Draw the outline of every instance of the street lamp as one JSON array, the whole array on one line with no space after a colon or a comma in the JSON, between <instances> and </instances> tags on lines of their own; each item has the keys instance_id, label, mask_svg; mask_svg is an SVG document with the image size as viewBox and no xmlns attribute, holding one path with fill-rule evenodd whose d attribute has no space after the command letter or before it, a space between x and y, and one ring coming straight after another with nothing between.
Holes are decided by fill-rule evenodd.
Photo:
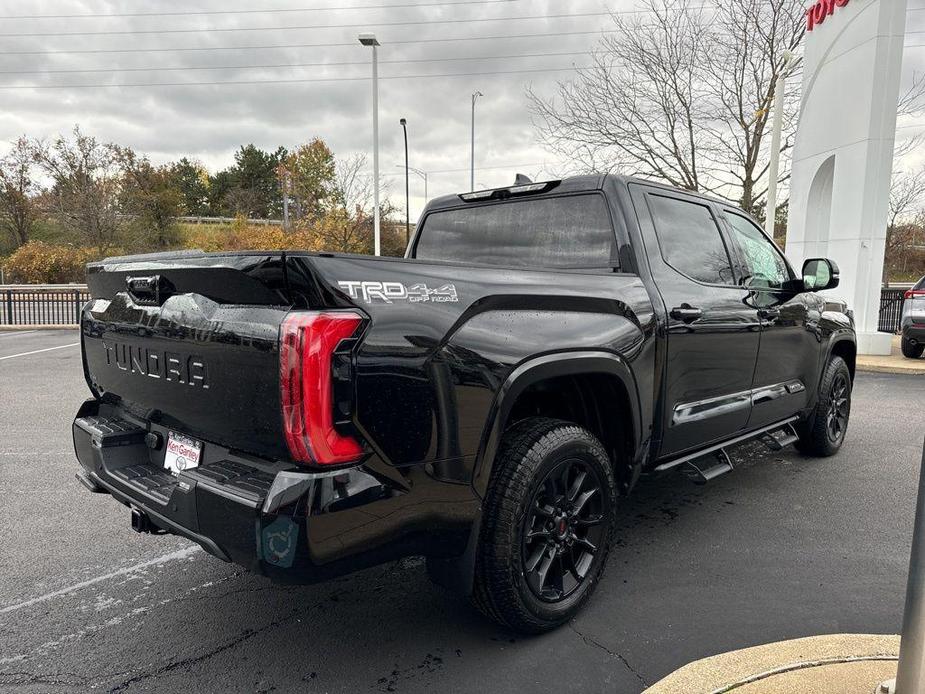
<instances>
[{"instance_id":1,"label":"street lamp","mask_svg":"<svg viewBox=\"0 0 925 694\"><path fill-rule=\"evenodd\" d=\"M373 110L373 144L374 192L374 254L378 257L381 253L380 224L379 193L379 162L378 123L378 62L377 49L380 45L374 33L362 33L357 37L361 44L372 48L372 80Z\"/></svg>"},{"instance_id":2,"label":"street lamp","mask_svg":"<svg viewBox=\"0 0 925 694\"><path fill-rule=\"evenodd\" d=\"M786 86L786 78L795 55L789 51L783 51L783 63L780 74L776 82L772 121L772 135L770 157L768 172L769 178L765 226L767 234L772 238L774 237L776 217L778 179L780 152L780 144L782 129L784 93Z\"/></svg>"},{"instance_id":3,"label":"street lamp","mask_svg":"<svg viewBox=\"0 0 925 694\"><path fill-rule=\"evenodd\" d=\"M400 123L403 129L404 137L405 166L406 200L406 247L410 239L410 193L409 180L408 157L408 143L407 122L405 118L401 118Z\"/></svg>"},{"instance_id":4,"label":"street lamp","mask_svg":"<svg viewBox=\"0 0 925 694\"><path fill-rule=\"evenodd\" d=\"M408 165L407 169L410 173L414 173L422 179L424 183L424 197L426 202L428 198L428 172L422 170ZM402 165L396 165L396 167L401 168L406 168Z\"/></svg>"},{"instance_id":5,"label":"street lamp","mask_svg":"<svg viewBox=\"0 0 925 694\"><path fill-rule=\"evenodd\" d=\"M423 179L424 185L424 197L426 203L428 199L428 176L427 172L413 167L408 166L408 170L413 173L414 173Z\"/></svg>"},{"instance_id":6,"label":"street lamp","mask_svg":"<svg viewBox=\"0 0 925 694\"><path fill-rule=\"evenodd\" d=\"M475 106L477 98L484 96L480 91L475 91L471 97L471 136L470 159L470 191L475 190L474 172L475 140Z\"/></svg>"}]
</instances>

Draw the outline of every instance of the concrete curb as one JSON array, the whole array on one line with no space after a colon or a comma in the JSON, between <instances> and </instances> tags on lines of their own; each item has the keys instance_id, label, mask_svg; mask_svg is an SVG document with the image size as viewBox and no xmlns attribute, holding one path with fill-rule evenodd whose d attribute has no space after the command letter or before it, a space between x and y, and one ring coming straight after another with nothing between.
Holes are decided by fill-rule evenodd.
<instances>
[{"instance_id":1,"label":"concrete curb","mask_svg":"<svg viewBox=\"0 0 925 694\"><path fill-rule=\"evenodd\" d=\"M736 691L749 694L780 692L822 692L837 691L846 694L870 694L881 680L894 676L899 652L900 637L893 635L835 634L804 638L752 647L699 660L682 667L646 690L644 694L719 694ZM794 689L798 680L802 686Z\"/></svg>"},{"instance_id":2,"label":"concrete curb","mask_svg":"<svg viewBox=\"0 0 925 694\"><path fill-rule=\"evenodd\" d=\"M866 363L859 357L856 364L856 371L879 373L917 375L925 375L925 359L919 362L909 359L909 365L890 364Z\"/></svg>"}]
</instances>

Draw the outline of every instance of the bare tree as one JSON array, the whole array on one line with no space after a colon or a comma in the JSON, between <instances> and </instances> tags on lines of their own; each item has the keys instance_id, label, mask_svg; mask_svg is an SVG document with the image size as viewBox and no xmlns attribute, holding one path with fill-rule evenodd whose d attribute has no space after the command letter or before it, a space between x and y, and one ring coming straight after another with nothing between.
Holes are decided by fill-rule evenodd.
<instances>
[{"instance_id":1,"label":"bare tree","mask_svg":"<svg viewBox=\"0 0 925 694\"><path fill-rule=\"evenodd\" d=\"M925 113L925 74L914 73L910 86L900 96L898 101L897 114L900 118L904 116L919 118ZM894 160L900 160L910 153L917 151L919 147L925 140L925 132L918 132L904 139L897 139L894 149Z\"/></svg>"},{"instance_id":2,"label":"bare tree","mask_svg":"<svg viewBox=\"0 0 925 694\"><path fill-rule=\"evenodd\" d=\"M792 70L785 55L797 48L805 32L805 8L801 0L745 0L739 2L723 3L713 19L710 48L705 55L710 75L706 82L713 97L708 108L710 118L704 127L711 133L710 142L711 181L723 181L726 171L735 183L736 198L743 209L763 216L763 202L768 190L767 178L770 156L768 135L778 79L784 70ZM785 136L781 144L781 153L792 147L797 119L797 90L784 99ZM786 169L779 177L782 182L790 176ZM725 188L713 182L712 189Z\"/></svg>"},{"instance_id":3,"label":"bare tree","mask_svg":"<svg viewBox=\"0 0 925 694\"><path fill-rule=\"evenodd\" d=\"M312 233L319 250L359 253L371 253L373 245L373 192L372 179L368 172L367 160L365 154L358 154L335 163L332 190L328 196L326 213L312 228ZM394 210L386 195L382 195L380 190L380 218L384 221L382 226L383 236L383 253L387 255L398 255L405 249L387 220Z\"/></svg>"},{"instance_id":4,"label":"bare tree","mask_svg":"<svg viewBox=\"0 0 925 694\"><path fill-rule=\"evenodd\" d=\"M31 227L36 218L37 208L34 197L38 191L38 187L32 176L33 162L31 145L25 137L21 137L12 144L12 149L0 162L0 226L8 233L16 247L28 243Z\"/></svg>"},{"instance_id":5,"label":"bare tree","mask_svg":"<svg viewBox=\"0 0 925 694\"><path fill-rule=\"evenodd\" d=\"M550 147L574 160L580 170L617 170L652 177L685 189L710 191L739 201L744 208L756 211L766 193L768 150L767 133L776 80L785 68L784 53L797 47L805 31L803 0L739 0L709 8L689 0L644 0L644 13L613 16L615 32L602 38L592 57L593 67L578 70L575 79L559 83L557 96L547 100L531 90L528 94L541 139ZM791 146L795 105L790 99L785 120L787 125L782 150Z\"/></svg>"},{"instance_id":6,"label":"bare tree","mask_svg":"<svg viewBox=\"0 0 925 694\"><path fill-rule=\"evenodd\" d=\"M53 182L49 197L54 213L64 226L77 233L87 245L94 247L101 253L106 253L116 245L120 229L119 216L119 197L121 177L117 148L112 145L99 143L95 138L85 135L75 125L72 141L60 135L53 143L38 142L33 144L33 158Z\"/></svg>"},{"instance_id":7,"label":"bare tree","mask_svg":"<svg viewBox=\"0 0 925 694\"><path fill-rule=\"evenodd\" d=\"M891 184L885 254L886 258L883 280L888 281L888 274L891 268L896 270L905 271L909 252L914 246L922 226L922 221L925 216L925 166L913 172L903 171L894 172Z\"/></svg>"}]
</instances>

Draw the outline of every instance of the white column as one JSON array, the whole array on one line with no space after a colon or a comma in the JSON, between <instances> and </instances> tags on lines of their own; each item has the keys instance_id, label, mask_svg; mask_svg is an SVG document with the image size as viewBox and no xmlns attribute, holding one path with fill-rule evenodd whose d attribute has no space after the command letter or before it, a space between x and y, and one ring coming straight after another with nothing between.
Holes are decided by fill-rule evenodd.
<instances>
[{"instance_id":1,"label":"white column","mask_svg":"<svg viewBox=\"0 0 925 694\"><path fill-rule=\"evenodd\" d=\"M373 139L374 197L374 256L381 256L380 212L379 189L379 126L378 103L378 63L377 52L378 44L372 46L373 86Z\"/></svg>"},{"instance_id":2,"label":"white column","mask_svg":"<svg viewBox=\"0 0 925 694\"><path fill-rule=\"evenodd\" d=\"M826 256L836 261L841 269L841 286L830 293L846 299L855 314L860 354L890 354L890 336L877 331L896 120L906 16L906 0L821 0L823 21L806 33L802 103L799 126L794 151L786 254L798 268L807 256Z\"/></svg>"}]
</instances>

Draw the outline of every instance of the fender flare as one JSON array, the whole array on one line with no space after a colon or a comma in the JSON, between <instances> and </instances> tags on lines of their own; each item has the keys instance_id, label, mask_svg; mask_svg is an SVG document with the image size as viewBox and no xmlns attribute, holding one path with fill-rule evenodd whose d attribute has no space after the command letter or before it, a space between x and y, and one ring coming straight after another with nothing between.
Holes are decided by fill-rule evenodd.
<instances>
[{"instance_id":1,"label":"fender flare","mask_svg":"<svg viewBox=\"0 0 925 694\"><path fill-rule=\"evenodd\" d=\"M488 413L487 424L480 443L473 470L472 487L478 498L483 499L489 482L491 471L510 412L519 396L530 386L547 379L564 376L599 373L615 376L620 380L629 396L633 440L635 449L639 449L642 439L642 425L639 394L635 377L626 360L618 354L605 351L590 350L584 351L550 353L528 359L517 366L508 376L498 390Z\"/></svg>"},{"instance_id":2,"label":"fender flare","mask_svg":"<svg viewBox=\"0 0 925 694\"><path fill-rule=\"evenodd\" d=\"M853 345L856 355L857 349L857 344L853 333L849 330L840 330L833 333L829 338L826 348L822 371L824 372L824 367L830 360L837 344L847 342ZM819 382L820 384L824 374L820 372Z\"/></svg>"},{"instance_id":3,"label":"fender flare","mask_svg":"<svg viewBox=\"0 0 925 694\"><path fill-rule=\"evenodd\" d=\"M521 363L512 371L498 390L487 417L489 425L485 428L476 458L472 481L473 491L479 499L484 499L492 468L508 416L519 395L528 387L542 380L559 376L598 373L614 375L621 380L629 396L635 451L634 465L641 463L639 451L643 450L640 400L636 380L626 360L614 352L592 351L558 352L533 357ZM481 526L482 510L481 505L472 524L464 553L458 557L440 560L428 559L428 568L433 578L442 585L464 595L472 595L476 558Z\"/></svg>"}]
</instances>

